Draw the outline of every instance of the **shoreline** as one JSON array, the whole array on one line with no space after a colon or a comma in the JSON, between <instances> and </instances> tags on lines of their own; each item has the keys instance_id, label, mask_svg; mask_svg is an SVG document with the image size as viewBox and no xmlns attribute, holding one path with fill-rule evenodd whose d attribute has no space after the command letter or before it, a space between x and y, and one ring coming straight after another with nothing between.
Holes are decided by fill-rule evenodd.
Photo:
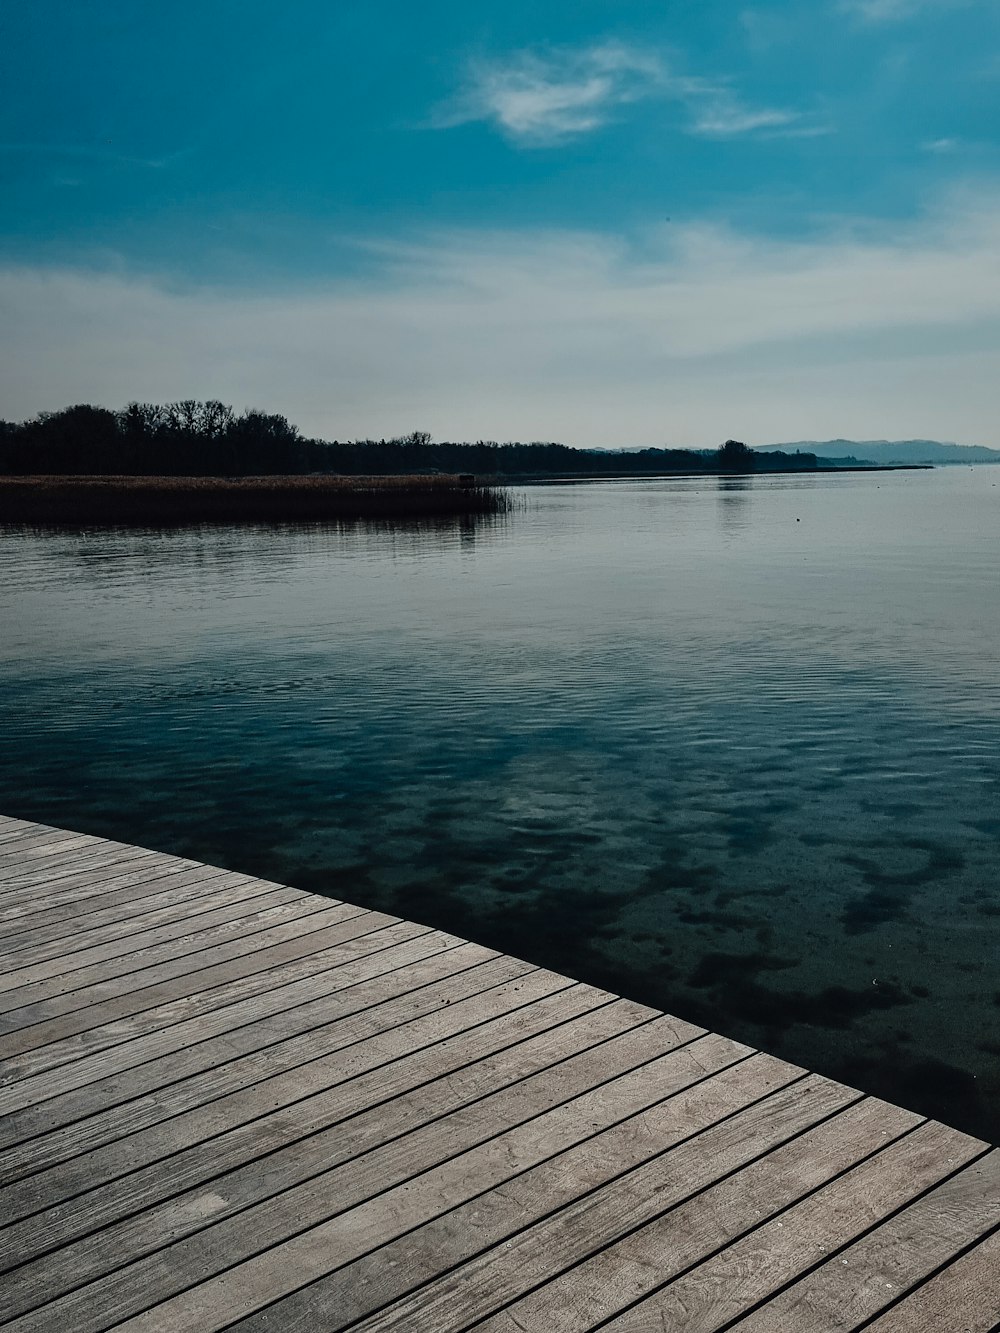
<instances>
[{"instance_id":1,"label":"shoreline","mask_svg":"<svg viewBox=\"0 0 1000 1333\"><path fill-rule=\"evenodd\" d=\"M934 470L936 464L884 464L886 465L803 468L768 468L746 472L739 472L721 469L696 469L630 470L597 473L587 472L574 472L545 474L533 473L499 474L498 479L502 483L522 485L536 483L579 481L635 480L680 477L702 478L713 477L740 479L781 475L812 476L845 473L864 473L927 470Z\"/></svg>"},{"instance_id":2,"label":"shoreline","mask_svg":"<svg viewBox=\"0 0 1000 1333\"><path fill-rule=\"evenodd\" d=\"M262 521L277 522L447 519L507 514L512 503L501 485L463 474L447 475L334 476L284 475L245 477L91 475L0 476L0 523L103 524L180 524L204 522Z\"/></svg>"}]
</instances>

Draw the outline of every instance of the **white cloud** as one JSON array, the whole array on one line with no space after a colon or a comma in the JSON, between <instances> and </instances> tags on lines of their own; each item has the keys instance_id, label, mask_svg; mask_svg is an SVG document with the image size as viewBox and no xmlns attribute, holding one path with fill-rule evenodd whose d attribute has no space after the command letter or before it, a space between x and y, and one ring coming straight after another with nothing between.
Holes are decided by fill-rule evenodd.
<instances>
[{"instance_id":1,"label":"white cloud","mask_svg":"<svg viewBox=\"0 0 1000 1333\"><path fill-rule=\"evenodd\" d=\"M951 137L945 137L927 141L921 144L921 148L927 152L942 155L953 153L961 147L961 143L959 139Z\"/></svg>"},{"instance_id":2,"label":"white cloud","mask_svg":"<svg viewBox=\"0 0 1000 1333\"><path fill-rule=\"evenodd\" d=\"M441 438L554 438L582 444L663 443L710 445L735 432L752 441L804 438L932 436L998 445L994 389L1000 357L1000 196L968 195L912 225L831 228L825 236L795 243L766 240L699 223L667 226L635 242L582 233L456 233L370 247L381 268L377 278L269 296L170 288L152 278L52 268L0 269L0 400L11 418L84 400L119 405L131 398L213 397L283 412L311 433L340 438L389 435L421 426Z\"/></svg>"},{"instance_id":3,"label":"white cloud","mask_svg":"<svg viewBox=\"0 0 1000 1333\"><path fill-rule=\"evenodd\" d=\"M623 105L654 97L681 103L689 109L689 133L728 137L786 125L799 118L797 112L745 107L727 82L676 74L660 53L616 42L603 42L577 50L539 52L523 51L501 61L477 61L470 65L464 86L455 99L435 112L429 124L436 129L480 121L493 124L512 141L530 147L552 146L595 130L609 122Z\"/></svg>"},{"instance_id":4,"label":"white cloud","mask_svg":"<svg viewBox=\"0 0 1000 1333\"><path fill-rule=\"evenodd\" d=\"M738 101L720 96L713 101L708 101L696 112L693 124L693 132L707 136L726 137L744 134L761 129L773 129L791 124L798 119L797 114L789 111L760 109L755 110L742 106Z\"/></svg>"},{"instance_id":5,"label":"white cloud","mask_svg":"<svg viewBox=\"0 0 1000 1333\"><path fill-rule=\"evenodd\" d=\"M445 128L475 121L492 122L514 140L540 145L555 143L604 125L616 106L648 96L662 84L665 74L657 56L619 43L600 43L578 51L564 51L543 56L529 51L520 52L506 61L476 61L469 66L464 88L453 102L437 111L431 122L436 127Z\"/></svg>"}]
</instances>

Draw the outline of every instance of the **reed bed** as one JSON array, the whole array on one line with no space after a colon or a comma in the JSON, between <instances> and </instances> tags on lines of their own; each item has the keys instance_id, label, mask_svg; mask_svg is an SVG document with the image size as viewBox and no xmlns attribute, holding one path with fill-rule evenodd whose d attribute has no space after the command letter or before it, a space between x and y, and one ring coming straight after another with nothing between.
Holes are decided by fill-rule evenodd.
<instances>
[{"instance_id":1,"label":"reed bed","mask_svg":"<svg viewBox=\"0 0 1000 1333\"><path fill-rule=\"evenodd\" d=\"M302 476L213 477L48 475L0 477L0 522L64 524L165 525L210 522L266 521L277 522L443 518L507 513L512 505L506 489L466 475Z\"/></svg>"}]
</instances>

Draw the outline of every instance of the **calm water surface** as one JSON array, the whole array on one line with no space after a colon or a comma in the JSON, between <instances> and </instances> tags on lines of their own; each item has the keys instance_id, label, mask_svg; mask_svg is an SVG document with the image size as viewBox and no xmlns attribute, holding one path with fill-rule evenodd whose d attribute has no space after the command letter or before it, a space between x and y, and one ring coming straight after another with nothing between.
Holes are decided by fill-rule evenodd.
<instances>
[{"instance_id":1,"label":"calm water surface","mask_svg":"<svg viewBox=\"0 0 1000 1333\"><path fill-rule=\"evenodd\" d=\"M554 485L525 491L523 508L503 521L412 530L230 528L141 533L4 531L0 539L0 811L193 856L426 921L667 1009L971 1130L1000 1140L1000 578L1000 468L925 472Z\"/></svg>"}]
</instances>

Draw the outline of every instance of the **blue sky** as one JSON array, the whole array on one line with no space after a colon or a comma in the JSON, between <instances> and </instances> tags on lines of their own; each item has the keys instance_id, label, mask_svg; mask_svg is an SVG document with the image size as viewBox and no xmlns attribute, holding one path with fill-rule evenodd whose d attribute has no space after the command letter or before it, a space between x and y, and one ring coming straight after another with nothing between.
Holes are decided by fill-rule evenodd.
<instances>
[{"instance_id":1,"label":"blue sky","mask_svg":"<svg viewBox=\"0 0 1000 1333\"><path fill-rule=\"evenodd\" d=\"M1000 363L1000 9L993 0L807 0L744 6L712 0L389 3L79 0L1 7L0 197L0 414L14 419L71 402L210 396L285 412L307 431L337 438L427 428L438 438L555 438L582 444L712 444L732 433L755 442L833 436L930 436L999 445L994 387Z\"/></svg>"}]
</instances>

